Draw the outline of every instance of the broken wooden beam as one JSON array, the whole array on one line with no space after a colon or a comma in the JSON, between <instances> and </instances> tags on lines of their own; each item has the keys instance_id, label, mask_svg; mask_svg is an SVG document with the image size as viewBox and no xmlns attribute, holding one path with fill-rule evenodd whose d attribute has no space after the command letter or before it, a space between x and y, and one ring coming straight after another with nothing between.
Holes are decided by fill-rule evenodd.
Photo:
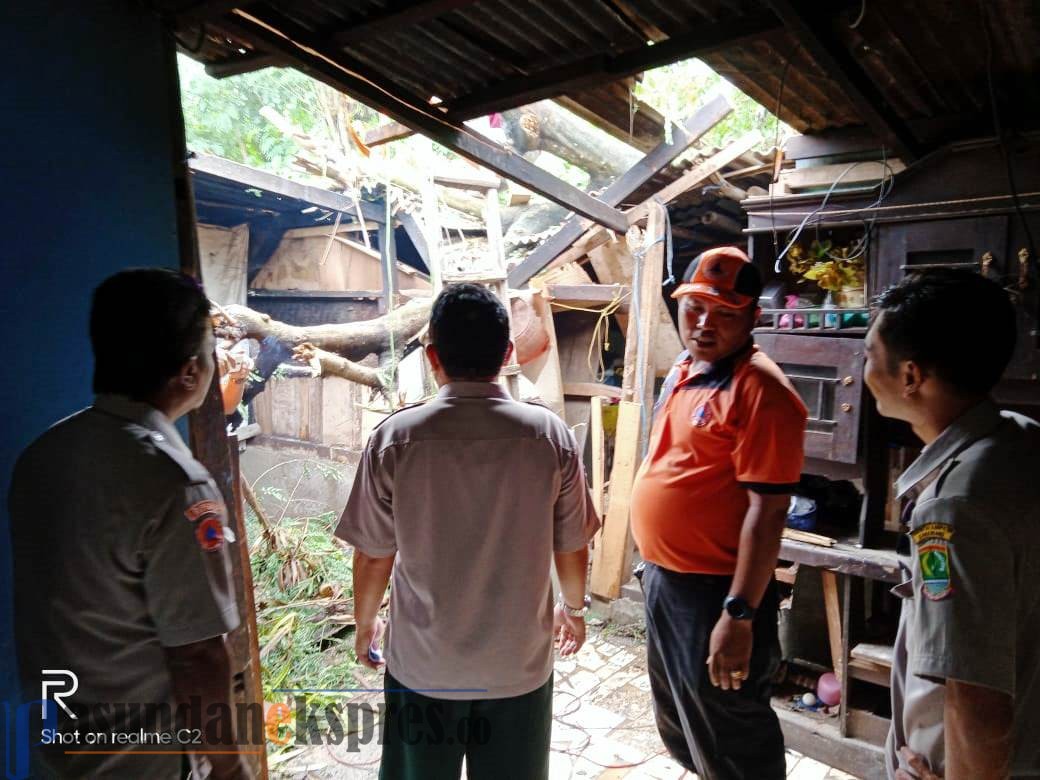
<instances>
[{"instance_id":1,"label":"broken wooden beam","mask_svg":"<svg viewBox=\"0 0 1040 780\"><path fill-rule=\"evenodd\" d=\"M412 129L399 122L393 121L366 132L364 139L365 146L373 147L387 143L407 137L413 134Z\"/></svg>"},{"instance_id":2,"label":"broken wooden beam","mask_svg":"<svg viewBox=\"0 0 1040 780\"><path fill-rule=\"evenodd\" d=\"M614 206L618 205L673 161L733 110L726 98L719 96L705 105L686 121L681 129L674 129L671 143L662 142L607 188L600 197L604 203ZM535 250L510 273L509 280L511 286L518 289L526 285L528 281L579 239L587 229L578 216L567 219L560 229Z\"/></svg>"},{"instance_id":3,"label":"broken wooden beam","mask_svg":"<svg viewBox=\"0 0 1040 780\"><path fill-rule=\"evenodd\" d=\"M187 160L190 171L209 174L234 181L244 186L303 201L350 215L355 212L355 202L353 198L328 190L302 184L222 158L204 155L196 155ZM359 203L365 219L377 223L384 223L385 217L381 206L360 199Z\"/></svg>"},{"instance_id":4,"label":"broken wooden beam","mask_svg":"<svg viewBox=\"0 0 1040 780\"><path fill-rule=\"evenodd\" d=\"M546 288L546 295L551 303L566 306L587 308L594 307L603 308L612 303L618 302L619 310L625 311L629 310L629 301L630 287L616 284L549 284Z\"/></svg>"}]
</instances>

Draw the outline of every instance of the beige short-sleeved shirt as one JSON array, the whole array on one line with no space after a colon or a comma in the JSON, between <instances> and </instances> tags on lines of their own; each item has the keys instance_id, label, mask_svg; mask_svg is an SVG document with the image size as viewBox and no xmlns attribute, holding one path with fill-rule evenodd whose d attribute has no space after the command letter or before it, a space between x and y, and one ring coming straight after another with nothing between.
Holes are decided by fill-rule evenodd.
<instances>
[{"instance_id":1,"label":"beige short-sleeved shirt","mask_svg":"<svg viewBox=\"0 0 1040 780\"><path fill-rule=\"evenodd\" d=\"M14 571L15 637L24 697L39 697L42 669L67 669L78 677L79 689L66 700L79 718L59 725L63 731L122 733L155 729L139 708L119 706L171 704L171 686L163 647L189 644L229 632L240 623L230 572L229 546L233 541L221 495L206 469L194 459L173 425L155 408L120 397L101 395L94 405L54 425L20 456L11 482L10 507ZM168 747L151 745L118 755L67 755L61 747L44 748L39 756L47 770L64 777L121 777L178 778L181 772L181 755L146 755L145 750L185 750L175 743Z\"/></svg>"},{"instance_id":2,"label":"beige short-sleeved shirt","mask_svg":"<svg viewBox=\"0 0 1040 780\"><path fill-rule=\"evenodd\" d=\"M904 744L925 757L934 771L943 775L945 745L943 729L945 681L952 679L1001 691L1014 698L1011 777L1040 777L1040 559L1040 425L1027 417L999 410L991 401L984 401L950 425L901 476L896 486L898 495L916 496L910 521L911 577L892 591L903 599L900 626L894 650L892 682L892 725L886 749L888 774L892 778L902 762L896 751Z\"/></svg>"},{"instance_id":3,"label":"beige short-sleeved shirt","mask_svg":"<svg viewBox=\"0 0 1040 780\"><path fill-rule=\"evenodd\" d=\"M497 384L463 381L444 386L433 401L392 414L373 432L361 460L347 506L335 533L367 555L380 558L397 554L392 579L387 660L389 670L402 684L439 699L503 698L525 694L544 684L552 671L552 592L550 574L553 552L573 552L585 546L599 525L585 481L581 459L573 435L561 419L543 406L513 401Z\"/></svg>"}]
</instances>

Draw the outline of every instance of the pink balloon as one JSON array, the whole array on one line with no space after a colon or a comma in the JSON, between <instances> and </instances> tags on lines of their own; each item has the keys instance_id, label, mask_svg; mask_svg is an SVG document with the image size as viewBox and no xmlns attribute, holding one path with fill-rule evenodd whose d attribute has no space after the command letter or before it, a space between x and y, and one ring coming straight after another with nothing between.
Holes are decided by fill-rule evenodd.
<instances>
[{"instance_id":1,"label":"pink balloon","mask_svg":"<svg viewBox=\"0 0 1040 780\"><path fill-rule=\"evenodd\" d=\"M817 687L817 695L820 701L828 706L833 706L839 704L841 697L841 684L833 673L828 672L822 675L819 679Z\"/></svg>"}]
</instances>

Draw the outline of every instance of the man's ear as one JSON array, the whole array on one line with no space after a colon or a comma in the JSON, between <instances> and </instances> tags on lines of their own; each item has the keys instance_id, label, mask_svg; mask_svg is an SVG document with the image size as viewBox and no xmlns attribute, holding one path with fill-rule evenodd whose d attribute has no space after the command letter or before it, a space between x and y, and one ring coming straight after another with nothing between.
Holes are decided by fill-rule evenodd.
<instances>
[{"instance_id":1,"label":"man's ear","mask_svg":"<svg viewBox=\"0 0 1040 780\"><path fill-rule=\"evenodd\" d=\"M174 380L183 390L192 391L196 390L201 378L201 367L200 362L197 356L193 356L183 363L179 371Z\"/></svg>"},{"instance_id":2,"label":"man's ear","mask_svg":"<svg viewBox=\"0 0 1040 780\"><path fill-rule=\"evenodd\" d=\"M507 348L504 355L502 365L505 366L510 363L515 351L515 346L511 338L507 344Z\"/></svg>"},{"instance_id":3,"label":"man's ear","mask_svg":"<svg viewBox=\"0 0 1040 780\"><path fill-rule=\"evenodd\" d=\"M441 362L435 347L431 343L424 346L426 357L430 364L432 370L436 371L441 368Z\"/></svg>"},{"instance_id":4,"label":"man's ear","mask_svg":"<svg viewBox=\"0 0 1040 780\"><path fill-rule=\"evenodd\" d=\"M919 392L926 376L920 365L911 360L902 362L900 370L900 376L903 387L903 397L909 397Z\"/></svg>"}]
</instances>

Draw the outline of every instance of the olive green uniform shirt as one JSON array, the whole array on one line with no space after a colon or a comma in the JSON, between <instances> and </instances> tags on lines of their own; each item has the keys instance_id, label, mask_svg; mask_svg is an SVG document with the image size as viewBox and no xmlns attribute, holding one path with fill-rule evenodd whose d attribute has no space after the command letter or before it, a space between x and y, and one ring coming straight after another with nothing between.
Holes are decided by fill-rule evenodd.
<instances>
[{"instance_id":1,"label":"olive green uniform shirt","mask_svg":"<svg viewBox=\"0 0 1040 780\"><path fill-rule=\"evenodd\" d=\"M1014 700L1012 777L1040 777L1040 425L1025 416L1001 411L989 400L966 412L930 444L896 482L897 494L916 499L910 521L911 579L892 590L904 600L892 671L892 725L886 748L886 762L890 778L902 764L896 752L903 744L925 757L933 771L944 774L944 682L951 679L1007 692Z\"/></svg>"}]
</instances>

